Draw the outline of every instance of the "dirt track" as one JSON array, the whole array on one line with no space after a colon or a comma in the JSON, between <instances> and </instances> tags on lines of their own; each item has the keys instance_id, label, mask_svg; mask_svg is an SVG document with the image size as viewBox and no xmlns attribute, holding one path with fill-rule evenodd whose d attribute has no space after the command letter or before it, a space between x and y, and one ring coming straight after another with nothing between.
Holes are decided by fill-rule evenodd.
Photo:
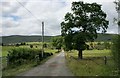
<instances>
[{"instance_id":1,"label":"dirt track","mask_svg":"<svg viewBox=\"0 0 120 78\"><path fill-rule=\"evenodd\" d=\"M73 76L73 75L69 70L66 65L65 62L64 52L62 52L52 58L48 60L48 61L43 64L36 67L24 73L19 74L19 76Z\"/></svg>"}]
</instances>

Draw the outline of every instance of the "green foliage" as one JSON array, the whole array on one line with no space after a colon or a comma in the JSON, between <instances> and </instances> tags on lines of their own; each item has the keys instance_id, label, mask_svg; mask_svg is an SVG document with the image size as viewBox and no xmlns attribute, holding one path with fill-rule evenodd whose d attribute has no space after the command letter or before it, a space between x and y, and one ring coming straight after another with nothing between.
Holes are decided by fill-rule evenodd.
<instances>
[{"instance_id":1,"label":"green foliage","mask_svg":"<svg viewBox=\"0 0 120 78\"><path fill-rule=\"evenodd\" d=\"M23 42L19 45L27 45L25 44L27 43Z\"/></svg>"},{"instance_id":2,"label":"green foliage","mask_svg":"<svg viewBox=\"0 0 120 78\"><path fill-rule=\"evenodd\" d=\"M114 60L118 69L118 74L120 77L120 32L119 35L116 36L113 40L112 52ZM119 10L120 12L120 0L116 0L118 1L114 0L116 1L114 2L116 5L116 11L119 13L117 14L120 15ZM117 22L118 26L118 31L120 27L120 19L118 17ZM117 16L119 17L120 17L120 16Z\"/></svg>"},{"instance_id":3,"label":"green foliage","mask_svg":"<svg viewBox=\"0 0 120 78\"><path fill-rule=\"evenodd\" d=\"M23 36L25 37L21 36L6 36L4 37L3 35L2 39L2 43L0 43L2 45L3 42L4 46L8 46L6 45L11 44L15 45L13 44L18 43L25 42L26 44L26 45L31 42L32 43L36 43L37 44L41 42L39 42L41 37L37 36L39 37L35 36L37 37L33 36ZM112 36L116 35L117 34L98 34L98 35L97 39L94 40L98 42L99 41L109 41L107 40L111 41L112 40ZM52 36L48 36L50 37L46 37L45 42L51 42L51 39L54 37ZM55 37L56 37L58 36L53 36ZM1 37L0 36L0 38L1 38Z\"/></svg>"},{"instance_id":4,"label":"green foliage","mask_svg":"<svg viewBox=\"0 0 120 78\"><path fill-rule=\"evenodd\" d=\"M94 44L94 49L100 50L104 50L105 48L103 43L102 42L98 42L95 46Z\"/></svg>"},{"instance_id":5,"label":"green foliage","mask_svg":"<svg viewBox=\"0 0 120 78\"><path fill-rule=\"evenodd\" d=\"M118 25L120 26L120 21L118 21Z\"/></svg>"},{"instance_id":6,"label":"green foliage","mask_svg":"<svg viewBox=\"0 0 120 78\"><path fill-rule=\"evenodd\" d=\"M111 44L112 46L111 42L105 42L107 41L103 42L94 42L86 43L90 46L89 47L90 50L94 49L101 50L107 49L111 49Z\"/></svg>"},{"instance_id":7,"label":"green foliage","mask_svg":"<svg viewBox=\"0 0 120 78\"><path fill-rule=\"evenodd\" d=\"M21 45L17 43L15 46L18 47Z\"/></svg>"},{"instance_id":8,"label":"green foliage","mask_svg":"<svg viewBox=\"0 0 120 78\"><path fill-rule=\"evenodd\" d=\"M39 61L43 60L43 59L48 57L49 56L53 55L53 53L44 53L44 57L42 59L42 51L40 49L28 48L15 48L11 50L10 50L7 57L8 57L8 60L9 66L16 66L20 65L34 61L38 60Z\"/></svg>"},{"instance_id":9,"label":"green foliage","mask_svg":"<svg viewBox=\"0 0 120 78\"><path fill-rule=\"evenodd\" d=\"M42 42L42 40L41 36L23 36L17 35L14 35L10 36L2 36L2 42L5 44L13 44L18 43L31 42ZM51 36L44 36L44 41L46 42L50 42L50 39L53 37ZM1 38L1 37L0 36L0 38Z\"/></svg>"},{"instance_id":10,"label":"green foliage","mask_svg":"<svg viewBox=\"0 0 120 78\"><path fill-rule=\"evenodd\" d=\"M85 3L81 1L77 2L73 2L72 5L71 10L72 8L72 13L70 13L68 12L65 16L64 20L61 24L61 28L62 36L64 36L65 47L69 50L74 49L75 49L79 51L79 53L82 52L82 50L84 50L86 46L86 43L84 42L93 41L97 38L97 31L99 31L101 29L103 33L107 31L106 30L108 27L109 22L106 19L107 15L101 10L101 5L100 5L96 3L91 3L93 4L87 3ZM77 54L79 55L81 54Z\"/></svg>"},{"instance_id":11,"label":"green foliage","mask_svg":"<svg viewBox=\"0 0 120 78\"><path fill-rule=\"evenodd\" d=\"M104 76L113 76L117 74L115 69L117 68L114 66L114 62L112 58L110 58L107 60L107 64L105 66L103 58L105 56L109 57L110 55L111 57L111 51L109 50L84 50L83 53L85 59L83 60L78 60L77 57L77 53L73 51L72 51L68 53L67 51L66 56L66 60L67 60L66 62L69 68L73 73L75 76L81 76L79 77L84 76L99 76L97 77L101 76L99 77Z\"/></svg>"},{"instance_id":12,"label":"green foliage","mask_svg":"<svg viewBox=\"0 0 120 78\"><path fill-rule=\"evenodd\" d=\"M64 50L67 51L72 50L73 49L72 44L72 40L73 36L72 38L73 35L71 34L69 34L65 36L64 39Z\"/></svg>"},{"instance_id":13,"label":"green foliage","mask_svg":"<svg viewBox=\"0 0 120 78\"><path fill-rule=\"evenodd\" d=\"M120 35L116 36L113 40L112 51L113 57L115 61L117 68L118 66L119 72L119 76L120 74Z\"/></svg>"},{"instance_id":14,"label":"green foliage","mask_svg":"<svg viewBox=\"0 0 120 78\"><path fill-rule=\"evenodd\" d=\"M9 50L14 49L12 48L17 48L19 47L9 46L2 46L2 54L3 58L5 56L7 56Z\"/></svg>"},{"instance_id":15,"label":"green foliage","mask_svg":"<svg viewBox=\"0 0 120 78\"><path fill-rule=\"evenodd\" d=\"M63 44L63 39L60 35L60 37L54 37L52 40L52 44L55 48L59 50L59 48L60 50Z\"/></svg>"},{"instance_id":16,"label":"green foliage","mask_svg":"<svg viewBox=\"0 0 120 78\"><path fill-rule=\"evenodd\" d=\"M79 33L75 33L74 37L73 38L73 48L79 51L80 50L85 50L86 48L86 42L85 44L86 39L84 35L85 34L81 32Z\"/></svg>"},{"instance_id":17,"label":"green foliage","mask_svg":"<svg viewBox=\"0 0 120 78\"><path fill-rule=\"evenodd\" d=\"M47 43L44 43L43 46L45 48L47 48L48 44L47 46Z\"/></svg>"},{"instance_id":18,"label":"green foliage","mask_svg":"<svg viewBox=\"0 0 120 78\"><path fill-rule=\"evenodd\" d=\"M30 48L33 48L33 45L30 45Z\"/></svg>"},{"instance_id":19,"label":"green foliage","mask_svg":"<svg viewBox=\"0 0 120 78\"><path fill-rule=\"evenodd\" d=\"M10 50L7 57L8 57L8 62L9 60L10 65L15 65L13 64L17 65L21 65L22 63L26 63L28 61L35 60L35 56L41 52L41 51L37 49L23 48L17 48Z\"/></svg>"},{"instance_id":20,"label":"green foliage","mask_svg":"<svg viewBox=\"0 0 120 78\"><path fill-rule=\"evenodd\" d=\"M4 43L2 43L2 46L4 46Z\"/></svg>"},{"instance_id":21,"label":"green foliage","mask_svg":"<svg viewBox=\"0 0 120 78\"><path fill-rule=\"evenodd\" d=\"M111 43L109 42L104 42L104 45L105 49L111 49Z\"/></svg>"}]
</instances>

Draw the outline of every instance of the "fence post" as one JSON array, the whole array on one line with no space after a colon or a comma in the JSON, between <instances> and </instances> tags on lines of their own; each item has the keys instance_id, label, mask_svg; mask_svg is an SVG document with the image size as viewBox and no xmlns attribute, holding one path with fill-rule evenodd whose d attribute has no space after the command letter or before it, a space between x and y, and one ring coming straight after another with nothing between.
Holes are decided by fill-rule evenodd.
<instances>
[{"instance_id":1,"label":"fence post","mask_svg":"<svg viewBox=\"0 0 120 78\"><path fill-rule=\"evenodd\" d=\"M106 66L107 62L107 58L108 57L104 56L104 63Z\"/></svg>"},{"instance_id":2,"label":"fence post","mask_svg":"<svg viewBox=\"0 0 120 78\"><path fill-rule=\"evenodd\" d=\"M38 65L40 58L39 60L39 55L36 55L35 58Z\"/></svg>"},{"instance_id":3,"label":"fence post","mask_svg":"<svg viewBox=\"0 0 120 78\"><path fill-rule=\"evenodd\" d=\"M8 67L9 65L9 55L8 53L6 58L7 64Z\"/></svg>"}]
</instances>

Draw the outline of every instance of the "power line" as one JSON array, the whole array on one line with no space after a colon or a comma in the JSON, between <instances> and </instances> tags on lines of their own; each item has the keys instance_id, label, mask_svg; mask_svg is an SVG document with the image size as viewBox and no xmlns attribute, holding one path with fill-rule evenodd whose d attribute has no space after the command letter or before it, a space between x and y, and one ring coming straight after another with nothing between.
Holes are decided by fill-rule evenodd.
<instances>
[{"instance_id":1,"label":"power line","mask_svg":"<svg viewBox=\"0 0 120 78\"><path fill-rule=\"evenodd\" d=\"M25 7L22 3L17 0L16 0L19 4L31 14L38 22L41 22L30 10Z\"/></svg>"},{"instance_id":2,"label":"power line","mask_svg":"<svg viewBox=\"0 0 120 78\"><path fill-rule=\"evenodd\" d=\"M44 45L43 47L44 41L44 22L42 22L42 57L44 57ZM26 8L22 3L17 0L16 0L19 4L29 12L39 23L41 21L35 16L34 15L31 11Z\"/></svg>"}]
</instances>

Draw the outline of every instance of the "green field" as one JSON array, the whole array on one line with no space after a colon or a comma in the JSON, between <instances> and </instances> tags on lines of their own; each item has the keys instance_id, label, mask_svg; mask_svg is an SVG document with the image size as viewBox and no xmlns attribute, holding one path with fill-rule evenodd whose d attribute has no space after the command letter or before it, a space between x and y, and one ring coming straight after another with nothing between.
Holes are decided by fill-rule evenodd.
<instances>
[{"instance_id":1,"label":"green field","mask_svg":"<svg viewBox=\"0 0 120 78\"><path fill-rule=\"evenodd\" d=\"M83 57L98 57L107 56L111 56L111 51L109 50L87 50L83 51ZM78 51L74 50L70 51L72 52L69 52L70 55L76 57L77 57Z\"/></svg>"},{"instance_id":2,"label":"green field","mask_svg":"<svg viewBox=\"0 0 120 78\"><path fill-rule=\"evenodd\" d=\"M68 61L66 61L68 68L72 71L75 76L112 76L116 75L116 68L112 58L111 57L111 51L109 50L87 50L83 51L83 60L78 60L77 57L77 53L79 53L75 50L73 50L69 52L66 52L66 60ZM2 54L3 58L5 56L7 56L8 52L9 51L14 48L26 47L30 48L30 45L33 45L33 49L39 49L43 48L41 47L42 43L38 42L26 42L27 45L23 45L18 47L14 46L3 46L2 49ZM31 69L33 66L34 68L35 63L31 64L29 64L23 65L19 67L13 69L9 69L3 71L5 72L2 74L7 75L15 75L21 72ZM46 52L50 52L55 53L58 51L55 49L51 49L51 43L47 43L48 45L48 47L46 48L44 48L45 53ZM3 66L7 66L5 57L4 59L2 59ZM107 58L107 65L105 65L104 58L104 56L107 56L108 60ZM9 72L13 72L15 73L7 73ZM16 72L15 71L19 70L20 71ZM48 58L44 60L50 59ZM37 48L36 47L37 45Z\"/></svg>"},{"instance_id":3,"label":"green field","mask_svg":"<svg viewBox=\"0 0 120 78\"><path fill-rule=\"evenodd\" d=\"M14 46L2 46L2 56L7 56L8 52L9 51L14 48L26 47L30 48L30 45L33 45L33 48L36 48L37 45L37 49L42 49L41 45L42 47L42 43L40 42L26 42L27 45L23 45L18 47ZM50 42L46 42L46 44L49 46L46 48L44 48L45 53L46 52L50 52L54 53L58 50L52 50L51 47L51 43Z\"/></svg>"},{"instance_id":4,"label":"green field","mask_svg":"<svg viewBox=\"0 0 120 78\"><path fill-rule=\"evenodd\" d=\"M9 50L10 50L14 48L15 48L17 47L9 46L3 46L2 49L2 56L7 56Z\"/></svg>"},{"instance_id":5,"label":"green field","mask_svg":"<svg viewBox=\"0 0 120 78\"><path fill-rule=\"evenodd\" d=\"M83 60L78 60L77 57L77 52L75 51L71 51L73 52L66 53L67 65L71 71L72 71L75 76L112 76L116 75L116 68L114 62L112 58L110 58L111 54L110 50L85 50L83 53ZM107 56L107 63L105 66L104 56Z\"/></svg>"}]
</instances>

